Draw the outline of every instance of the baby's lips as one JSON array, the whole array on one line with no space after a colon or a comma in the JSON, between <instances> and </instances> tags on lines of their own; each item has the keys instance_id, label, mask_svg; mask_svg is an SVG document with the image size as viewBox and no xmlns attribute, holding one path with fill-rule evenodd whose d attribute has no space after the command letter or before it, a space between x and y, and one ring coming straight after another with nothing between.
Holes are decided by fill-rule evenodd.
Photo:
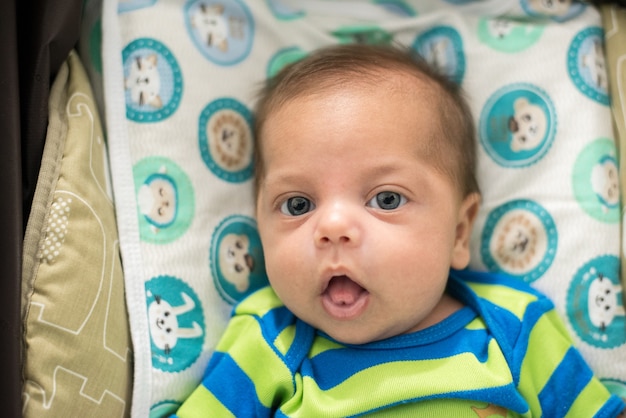
<instances>
[{"instance_id":1,"label":"baby's lips","mask_svg":"<svg viewBox=\"0 0 626 418\"><path fill-rule=\"evenodd\" d=\"M367 304L369 297L369 293L360 285L346 276L335 276L329 282L327 287L322 296L322 302L324 307L328 314L337 319L351 319L361 314L364 310Z\"/></svg>"},{"instance_id":2,"label":"baby's lips","mask_svg":"<svg viewBox=\"0 0 626 418\"><path fill-rule=\"evenodd\" d=\"M333 303L337 305L350 305L355 303L361 293L365 291L361 286L346 276L338 276L332 278L329 283L326 292Z\"/></svg>"}]
</instances>

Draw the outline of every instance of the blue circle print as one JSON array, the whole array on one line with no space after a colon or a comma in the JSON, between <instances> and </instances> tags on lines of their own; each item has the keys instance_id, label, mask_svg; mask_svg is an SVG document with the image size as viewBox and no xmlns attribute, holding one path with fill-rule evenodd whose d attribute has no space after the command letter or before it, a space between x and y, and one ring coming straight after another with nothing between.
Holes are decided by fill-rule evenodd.
<instances>
[{"instance_id":1,"label":"blue circle print","mask_svg":"<svg viewBox=\"0 0 626 418\"><path fill-rule=\"evenodd\" d=\"M575 1L557 1L535 0L520 0L520 3L524 11L529 15L535 17L548 17L557 22L563 22L571 19L581 14L587 6L581 2Z\"/></svg>"},{"instance_id":2,"label":"blue circle print","mask_svg":"<svg viewBox=\"0 0 626 418\"><path fill-rule=\"evenodd\" d=\"M436 26L416 37L412 47L430 63L441 71L457 84L461 84L465 73L466 66L464 50L462 39L457 30L450 26Z\"/></svg>"},{"instance_id":3,"label":"blue circle print","mask_svg":"<svg viewBox=\"0 0 626 418\"><path fill-rule=\"evenodd\" d=\"M156 244L167 244L181 237L188 229L192 222L195 212L195 196L193 187L187 174L174 162L164 157L153 156L144 158L136 163L133 168L139 225L140 238L144 241Z\"/></svg>"},{"instance_id":4,"label":"blue circle print","mask_svg":"<svg viewBox=\"0 0 626 418\"><path fill-rule=\"evenodd\" d=\"M553 262L556 253L558 241L557 231L553 218L542 206L531 200L514 200L498 207L489 213L481 236L481 255L484 263L490 271L504 272L528 283L535 281L543 275Z\"/></svg>"},{"instance_id":5,"label":"blue circle print","mask_svg":"<svg viewBox=\"0 0 626 418\"><path fill-rule=\"evenodd\" d=\"M180 401L172 400L165 400L157 403L151 406L149 416L148 418L155 418L168 417L174 414L178 409L181 405Z\"/></svg>"},{"instance_id":6,"label":"blue circle print","mask_svg":"<svg viewBox=\"0 0 626 418\"><path fill-rule=\"evenodd\" d=\"M157 122L167 118L173 114L179 106L183 91L183 80L180 68L174 56L165 45L155 39L141 38L133 41L122 50L125 84L126 114L127 118L136 122Z\"/></svg>"},{"instance_id":7,"label":"blue circle print","mask_svg":"<svg viewBox=\"0 0 626 418\"><path fill-rule=\"evenodd\" d=\"M509 53L516 53L527 49L538 42L542 35L546 25L535 22L525 22L510 18L490 18L486 17L479 20L478 29L478 38L481 42L498 51Z\"/></svg>"},{"instance_id":8,"label":"blue circle print","mask_svg":"<svg viewBox=\"0 0 626 418\"><path fill-rule=\"evenodd\" d=\"M491 158L500 165L506 167L524 167L534 164L546 154L553 143L556 132L557 119L553 104L547 94L537 87L526 83L507 85L498 90L489 98L481 112L479 130L480 143Z\"/></svg>"},{"instance_id":9,"label":"blue circle print","mask_svg":"<svg viewBox=\"0 0 626 418\"><path fill-rule=\"evenodd\" d=\"M589 215L602 222L611 223L619 223L621 216L620 193L620 182L619 163L615 141L610 138L598 138L585 146L577 157L573 168L572 185L575 197L582 209Z\"/></svg>"},{"instance_id":10,"label":"blue circle print","mask_svg":"<svg viewBox=\"0 0 626 418\"><path fill-rule=\"evenodd\" d=\"M619 280L619 258L612 255L604 255L592 259L580 267L571 281L567 296L566 311L573 328L582 340L596 347L607 349L616 347L626 343L626 325L624 307L622 299L622 287Z\"/></svg>"},{"instance_id":11,"label":"blue circle print","mask_svg":"<svg viewBox=\"0 0 626 418\"><path fill-rule=\"evenodd\" d=\"M626 382L616 379L605 378L601 378L600 380L604 386L608 389L610 393L619 396L623 399L626 399Z\"/></svg>"},{"instance_id":12,"label":"blue circle print","mask_svg":"<svg viewBox=\"0 0 626 418\"><path fill-rule=\"evenodd\" d=\"M418 15L415 9L404 0L374 0L374 3L379 5L389 12L396 14L400 16L409 17L414 17Z\"/></svg>"},{"instance_id":13,"label":"blue circle print","mask_svg":"<svg viewBox=\"0 0 626 418\"><path fill-rule=\"evenodd\" d=\"M305 16L306 14L305 10L300 8L296 5L290 4L289 0L266 0L268 6L276 18L283 20L291 20L301 18Z\"/></svg>"},{"instance_id":14,"label":"blue circle print","mask_svg":"<svg viewBox=\"0 0 626 418\"><path fill-rule=\"evenodd\" d=\"M575 86L586 96L604 105L609 105L608 78L604 49L604 31L599 27L590 27L579 32L574 38L568 50L567 61L568 73Z\"/></svg>"},{"instance_id":15,"label":"blue circle print","mask_svg":"<svg viewBox=\"0 0 626 418\"><path fill-rule=\"evenodd\" d=\"M152 364L154 368L167 372L179 372L189 367L199 357L204 343L205 329L204 314L200 300L192 288L179 278L163 275L151 279L145 283L146 295L146 301L148 308L148 321L151 340Z\"/></svg>"},{"instance_id":16,"label":"blue circle print","mask_svg":"<svg viewBox=\"0 0 626 418\"><path fill-rule=\"evenodd\" d=\"M216 64L224 66L237 64L246 58L251 50L254 38L254 20L245 3L239 0L191 0L186 3L184 12L186 25L189 35L200 52L208 59Z\"/></svg>"},{"instance_id":17,"label":"blue circle print","mask_svg":"<svg viewBox=\"0 0 626 418\"><path fill-rule=\"evenodd\" d=\"M306 57L307 53L299 47L295 46L284 48L276 52L271 58L267 66L267 78L271 78L280 72L281 69L288 65L298 61Z\"/></svg>"},{"instance_id":18,"label":"blue circle print","mask_svg":"<svg viewBox=\"0 0 626 418\"><path fill-rule=\"evenodd\" d=\"M152 6L156 3L157 0L127 0L125 1L120 1L118 4L118 12L119 14L135 10Z\"/></svg>"},{"instance_id":19,"label":"blue circle print","mask_svg":"<svg viewBox=\"0 0 626 418\"><path fill-rule=\"evenodd\" d=\"M243 104L233 98L219 98L208 104L201 113L199 121L199 132L198 137L200 153L207 167L217 176L223 180L236 183L245 181L252 177L253 169L253 119L252 112Z\"/></svg>"},{"instance_id":20,"label":"blue circle print","mask_svg":"<svg viewBox=\"0 0 626 418\"><path fill-rule=\"evenodd\" d=\"M251 218L238 215L233 215L223 220L216 228L211 239L210 258L210 264L215 286L223 299L232 304L236 303L249 294L268 284L262 248L255 221Z\"/></svg>"}]
</instances>

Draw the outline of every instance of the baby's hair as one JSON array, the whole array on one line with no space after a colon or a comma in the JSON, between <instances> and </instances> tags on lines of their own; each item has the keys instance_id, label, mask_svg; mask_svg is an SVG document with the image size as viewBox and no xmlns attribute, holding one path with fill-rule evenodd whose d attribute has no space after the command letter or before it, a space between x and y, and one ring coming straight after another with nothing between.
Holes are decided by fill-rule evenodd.
<instances>
[{"instance_id":1,"label":"baby's hair","mask_svg":"<svg viewBox=\"0 0 626 418\"><path fill-rule=\"evenodd\" d=\"M261 146L263 125L269 116L294 99L302 98L344 88L358 86L376 86L387 79L390 72L415 77L431 87L427 93L436 98L433 105L438 107L440 135L445 140L441 141L432 140L428 145L433 151L434 164L455 181L464 197L479 190L475 175L476 155L476 145L474 120L461 87L432 66L413 49L400 46L349 44L326 47L316 50L301 60L286 66L275 76L267 80L260 92L257 104L254 130L255 144L255 195L257 195L265 172Z\"/></svg>"}]
</instances>

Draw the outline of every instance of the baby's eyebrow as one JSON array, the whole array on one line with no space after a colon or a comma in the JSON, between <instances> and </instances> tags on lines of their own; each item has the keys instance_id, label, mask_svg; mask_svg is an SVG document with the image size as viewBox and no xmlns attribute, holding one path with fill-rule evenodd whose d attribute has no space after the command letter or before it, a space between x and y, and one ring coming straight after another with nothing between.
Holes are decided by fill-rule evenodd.
<instances>
[{"instance_id":1,"label":"baby's eyebrow","mask_svg":"<svg viewBox=\"0 0 626 418\"><path fill-rule=\"evenodd\" d=\"M382 176L400 171L401 167L399 166L397 161L387 161L389 162L379 161L376 165L369 167L369 174L374 175Z\"/></svg>"},{"instance_id":2,"label":"baby's eyebrow","mask_svg":"<svg viewBox=\"0 0 626 418\"><path fill-rule=\"evenodd\" d=\"M296 186L301 187L311 183L311 176L314 174L302 172L294 173L284 171L267 170L260 185L262 189L291 188Z\"/></svg>"}]
</instances>

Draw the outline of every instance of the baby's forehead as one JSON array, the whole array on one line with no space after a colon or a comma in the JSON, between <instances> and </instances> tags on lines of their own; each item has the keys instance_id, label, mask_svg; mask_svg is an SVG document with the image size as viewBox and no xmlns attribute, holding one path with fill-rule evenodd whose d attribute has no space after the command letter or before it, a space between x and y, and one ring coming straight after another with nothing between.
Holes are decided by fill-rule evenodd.
<instances>
[{"instance_id":1,"label":"baby's forehead","mask_svg":"<svg viewBox=\"0 0 626 418\"><path fill-rule=\"evenodd\" d=\"M436 97L436 91L440 89L435 81L426 75L417 71L377 68L363 73L358 76L354 76L354 74L337 74L335 79L330 76L326 76L327 80L323 78L316 82L311 82L311 89L318 92L330 94L334 93L338 90L358 90L371 93L382 92L389 94L394 94L396 99L405 100L421 99L426 97L431 98Z\"/></svg>"},{"instance_id":2,"label":"baby's forehead","mask_svg":"<svg viewBox=\"0 0 626 418\"><path fill-rule=\"evenodd\" d=\"M284 97L273 105L266 114L268 120L283 110L291 107L313 102L319 105L337 102L339 98L350 96L356 98L364 105L380 102L380 106L388 106L391 101L394 105L415 114L416 118L428 115L426 121L429 125L440 124L442 118L441 99L441 92L437 92L437 86L431 81L425 82L410 75L390 73L389 77L376 80L367 78L333 82L327 81L309 85ZM376 115L372 114L372 123L376 122Z\"/></svg>"},{"instance_id":3,"label":"baby's forehead","mask_svg":"<svg viewBox=\"0 0 626 418\"><path fill-rule=\"evenodd\" d=\"M421 160L437 162L450 159L446 152L444 143L449 142L442 127L443 122L438 101L434 96L432 87L417 84L409 87L402 83L386 80L382 83L376 83L344 85L339 88L322 88L308 93L304 92L295 96L267 115L269 124L265 124L264 134L280 132L278 136L273 134L273 138L284 138L282 131L289 126L293 127L301 122L309 123L313 121L320 123L328 122L324 112L318 112L317 109L340 109L346 102L356 113L360 113L359 107L371 109L373 102L381 111L391 109L397 110L397 118L391 120L386 116L381 119L378 110L371 111L367 120L362 119L354 132L355 147L359 144L361 127L367 131L385 131L376 139L379 143L386 144L397 136L408 137L411 141L402 141L405 152ZM263 146L267 141L262 138L259 145ZM330 124L326 128L333 129L335 125ZM346 125L353 129L354 125Z\"/></svg>"},{"instance_id":4,"label":"baby's forehead","mask_svg":"<svg viewBox=\"0 0 626 418\"><path fill-rule=\"evenodd\" d=\"M376 78L370 77L359 77L348 80L337 79L333 80L324 79L317 83L310 83L297 91L293 91L271 104L265 114L264 127L267 121L286 111L297 117L316 117L316 113L303 113L293 112L294 107L307 106L312 103L316 106L341 106L343 98L348 97L354 99L351 104L360 102L365 106L369 106L373 103L380 103L380 108L391 106L401 109L403 118L398 116L398 124L406 124L407 120L406 114L415 114L409 120L420 121L423 125L434 128L437 132L437 141L446 140L440 137L443 112L441 96L443 92L436 82L426 77L422 78L410 73L389 70L385 72L377 71ZM372 119L366 123L376 123L377 119L376 114L372 113ZM426 137L418 137L417 143L426 142ZM430 134L428 140L433 140Z\"/></svg>"}]
</instances>

